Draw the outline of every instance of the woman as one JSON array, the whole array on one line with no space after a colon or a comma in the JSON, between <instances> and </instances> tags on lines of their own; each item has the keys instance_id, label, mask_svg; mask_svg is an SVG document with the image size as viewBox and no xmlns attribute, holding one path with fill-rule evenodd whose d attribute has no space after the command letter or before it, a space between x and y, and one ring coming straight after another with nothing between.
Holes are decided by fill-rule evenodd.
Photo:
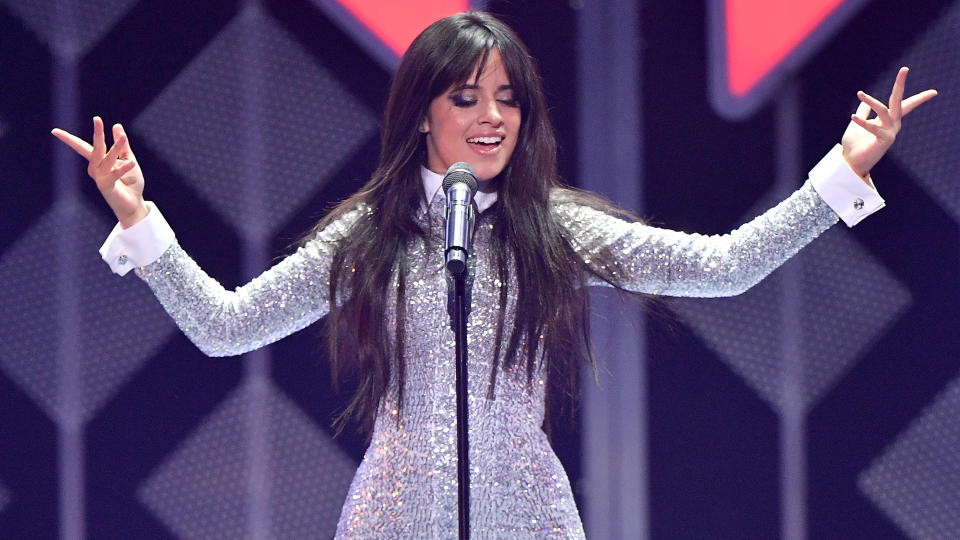
<instances>
[{"instance_id":1,"label":"woman","mask_svg":"<svg viewBox=\"0 0 960 540\"><path fill-rule=\"evenodd\" d=\"M134 270L145 280L183 331L210 355L238 354L272 342L326 315L334 376L354 373L361 384L343 416L372 428L371 442L344 504L337 535L344 538L451 538L457 534L457 509L453 333L447 323L448 284L442 265L442 174L457 160L472 163L480 182L472 270L472 310L468 323L470 350L471 528L476 538L543 536L578 539L584 535L567 479L542 430L549 385L572 389L578 364L589 359L585 284L603 284L643 293L695 296L731 295L745 290L842 217L850 225L883 205L867 174L893 142L903 115L935 95L931 90L903 100L906 68L898 74L888 106L865 94L840 144L811 173L809 181L785 202L727 236L705 237L658 229L626 219L614 208L591 195L560 187L556 166L556 147L539 80L527 51L508 27L487 14L467 13L436 21L413 42L395 74L385 113L379 164L368 184L325 217L296 253L233 293L205 275L178 245L158 210L142 198L144 180L121 125L113 126L114 145L107 150L102 120L94 118L93 145L58 129L53 133L89 161L88 171L120 222L100 251L116 273Z\"/></svg>"}]
</instances>

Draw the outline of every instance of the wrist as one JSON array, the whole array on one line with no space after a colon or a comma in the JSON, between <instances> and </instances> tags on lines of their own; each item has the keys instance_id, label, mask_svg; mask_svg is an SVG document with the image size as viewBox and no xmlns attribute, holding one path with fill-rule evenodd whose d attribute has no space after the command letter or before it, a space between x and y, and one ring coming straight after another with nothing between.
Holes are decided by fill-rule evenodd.
<instances>
[{"instance_id":1,"label":"wrist","mask_svg":"<svg viewBox=\"0 0 960 540\"><path fill-rule=\"evenodd\" d=\"M872 183L870 179L870 170L863 171L858 167L853 164L848 158L845 149L840 153L843 159L847 166L867 184L872 187Z\"/></svg>"},{"instance_id":2,"label":"wrist","mask_svg":"<svg viewBox=\"0 0 960 540\"><path fill-rule=\"evenodd\" d=\"M149 213L149 209L143 201L140 201L137 209L127 216L119 217L119 221L122 227L126 229L142 221Z\"/></svg>"}]
</instances>

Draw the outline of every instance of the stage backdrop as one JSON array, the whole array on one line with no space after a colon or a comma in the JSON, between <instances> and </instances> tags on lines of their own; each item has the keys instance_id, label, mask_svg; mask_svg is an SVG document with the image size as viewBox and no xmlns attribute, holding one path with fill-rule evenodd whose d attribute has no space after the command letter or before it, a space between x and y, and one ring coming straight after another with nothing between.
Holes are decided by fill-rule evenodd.
<instances>
[{"instance_id":1,"label":"stage backdrop","mask_svg":"<svg viewBox=\"0 0 960 540\"><path fill-rule=\"evenodd\" d=\"M569 182L604 194L659 226L711 234L727 232L789 194L840 137L861 88L885 100L898 66L911 65L908 92L936 86L942 95L908 119L893 151L873 172L888 207L853 230L838 225L756 288L741 297L711 300L624 298L605 291L596 295L593 323L599 373L585 372L578 418L554 426L554 445L567 468L591 538L949 538L960 528L960 286L960 126L960 0L870 0L645 2L584 0L381 2L353 0L219 1L143 0L0 0L0 531L4 538L295 538L331 536L352 474L364 451L363 440L350 430L335 438L329 424L345 400L331 390L319 324L241 358L207 359L179 332L136 276L113 276L96 251L114 223L79 158L48 134L55 125L89 137L92 115L125 125L147 178L147 197L159 204L182 244L209 273L230 289L249 280L285 254L331 204L353 192L372 171L378 150L379 120L391 74L405 45L431 20L469 7L489 10L514 25L539 62L561 146L561 171Z\"/></svg>"}]
</instances>

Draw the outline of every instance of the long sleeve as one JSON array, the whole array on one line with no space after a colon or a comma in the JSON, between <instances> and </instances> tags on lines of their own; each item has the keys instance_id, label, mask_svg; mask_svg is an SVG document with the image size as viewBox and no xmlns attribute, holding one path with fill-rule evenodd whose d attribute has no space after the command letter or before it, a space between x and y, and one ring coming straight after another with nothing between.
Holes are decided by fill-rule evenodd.
<instances>
[{"instance_id":1,"label":"long sleeve","mask_svg":"<svg viewBox=\"0 0 960 540\"><path fill-rule=\"evenodd\" d=\"M729 234L709 236L679 232L626 221L574 202L556 202L553 207L554 214L565 231L574 250L594 272L586 281L592 286L606 283L595 275L611 275L630 291L677 296L719 297L740 294L758 282L841 218L851 226L884 206L883 199L845 164L840 145L836 145L810 172L808 181L785 201ZM610 268L597 268L605 260L614 262Z\"/></svg>"},{"instance_id":2,"label":"long sleeve","mask_svg":"<svg viewBox=\"0 0 960 540\"><path fill-rule=\"evenodd\" d=\"M611 272L628 290L659 295L714 297L740 294L758 282L822 232L837 222L837 214L818 196L809 182L790 197L772 209L730 233L722 235L691 234L630 222L582 205L567 203L555 205L554 213L567 233L572 247L587 265L595 269L601 259L610 258L615 262L614 266L600 270ZM599 279L591 278L587 284L603 284Z\"/></svg>"},{"instance_id":3,"label":"long sleeve","mask_svg":"<svg viewBox=\"0 0 960 540\"><path fill-rule=\"evenodd\" d=\"M226 356L240 354L266 345L305 327L325 315L329 309L329 281L331 260L337 245L364 211L359 209L349 212L325 228L295 252L247 284L233 291L227 291L199 267L175 242L154 262L136 269L136 273L146 282L179 327L197 347L209 356Z\"/></svg>"}]
</instances>

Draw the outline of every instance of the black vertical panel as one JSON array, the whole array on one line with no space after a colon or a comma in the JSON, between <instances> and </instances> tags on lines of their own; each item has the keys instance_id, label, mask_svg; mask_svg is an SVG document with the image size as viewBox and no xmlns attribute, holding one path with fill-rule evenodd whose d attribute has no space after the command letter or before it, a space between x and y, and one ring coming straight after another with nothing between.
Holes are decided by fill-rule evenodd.
<instances>
[{"instance_id":1,"label":"black vertical panel","mask_svg":"<svg viewBox=\"0 0 960 540\"><path fill-rule=\"evenodd\" d=\"M779 422L776 412L694 336L664 311L650 316L649 381L651 536L657 538L774 538L780 535ZM730 122L714 114L707 97L706 2L643 2L643 99L645 158L645 215L658 225L693 232L711 233L726 232L737 225L748 208L772 187L775 180L772 107L767 106L743 122Z\"/></svg>"}]
</instances>

